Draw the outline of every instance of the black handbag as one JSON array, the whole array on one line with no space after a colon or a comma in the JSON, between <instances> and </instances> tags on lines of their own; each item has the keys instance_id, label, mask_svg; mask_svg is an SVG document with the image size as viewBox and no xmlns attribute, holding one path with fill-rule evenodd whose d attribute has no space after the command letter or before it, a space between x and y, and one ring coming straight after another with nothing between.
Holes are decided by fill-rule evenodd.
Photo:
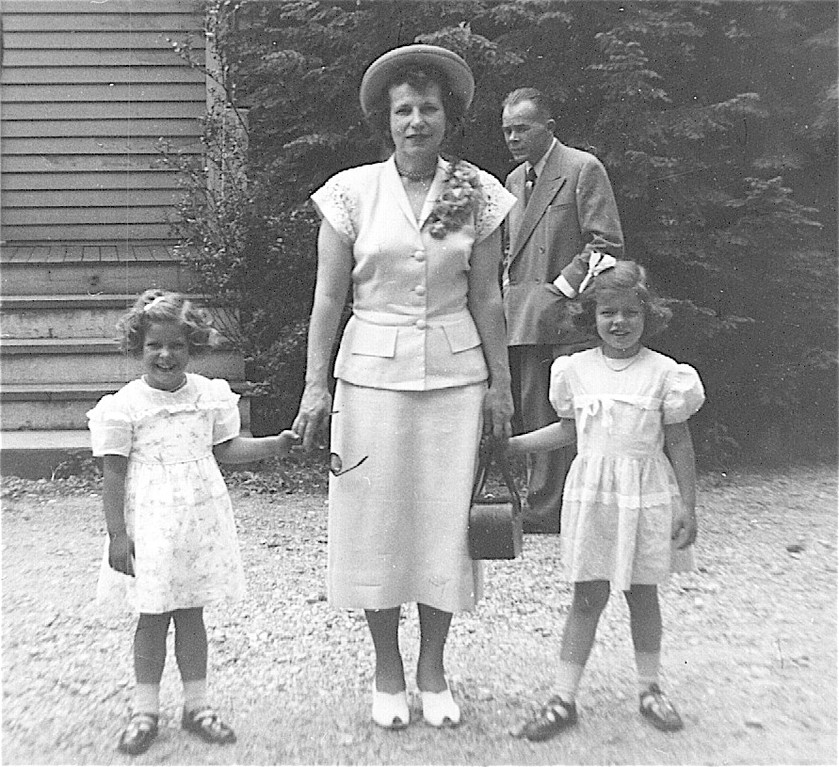
<instances>
[{"instance_id":1,"label":"black handbag","mask_svg":"<svg viewBox=\"0 0 839 767\"><path fill-rule=\"evenodd\" d=\"M512 478L508 458L499 456L492 440L486 440L481 446L477 471L474 484L470 509L468 531L469 551L471 560L513 559L521 554L523 534L520 496ZM507 494L484 495L484 487L493 461L500 470L506 486Z\"/></svg>"}]
</instances>

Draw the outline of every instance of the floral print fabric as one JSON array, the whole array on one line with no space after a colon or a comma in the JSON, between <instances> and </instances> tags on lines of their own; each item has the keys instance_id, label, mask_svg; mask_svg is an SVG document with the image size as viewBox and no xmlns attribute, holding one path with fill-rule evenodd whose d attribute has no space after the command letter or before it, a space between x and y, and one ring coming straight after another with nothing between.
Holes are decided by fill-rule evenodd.
<instances>
[{"instance_id":1,"label":"floral print fabric","mask_svg":"<svg viewBox=\"0 0 839 767\"><path fill-rule=\"evenodd\" d=\"M213 446L237 436L240 428L238 399L226 382L188 373L185 387L173 393L151 388L141 380L132 381L115 394L105 396L88 414L94 455L120 455L128 457L124 510L127 530L135 545L135 577L126 576L109 568L107 535L97 591L99 602L109 606L126 605L142 613L159 613L241 598L246 590L230 497L212 452Z\"/></svg>"}]
</instances>

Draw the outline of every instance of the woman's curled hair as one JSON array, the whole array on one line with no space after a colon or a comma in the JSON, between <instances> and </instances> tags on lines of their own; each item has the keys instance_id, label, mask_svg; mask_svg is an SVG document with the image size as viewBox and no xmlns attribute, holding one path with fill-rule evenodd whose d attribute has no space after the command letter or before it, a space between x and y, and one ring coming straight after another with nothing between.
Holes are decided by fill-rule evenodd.
<instances>
[{"instance_id":1,"label":"woman's curled hair","mask_svg":"<svg viewBox=\"0 0 839 767\"><path fill-rule=\"evenodd\" d=\"M446 119L446 137L452 135L459 127L465 117L465 106L457 96L453 93L447 77L434 66L406 65L397 69L374 101L366 118L368 126L375 137L383 146L393 149L393 143L390 131L390 110L391 106L390 91L393 87L406 84L420 92L426 91L430 85L435 84L439 86Z\"/></svg>"},{"instance_id":2,"label":"woman's curled hair","mask_svg":"<svg viewBox=\"0 0 839 767\"><path fill-rule=\"evenodd\" d=\"M117 325L120 336L120 347L123 352L137 356L141 356L147 330L150 325L158 323L174 323L183 327L188 344L188 348L190 356L198 356L209 351L216 344L218 335L214 329L206 312L198 307L179 293L157 289L148 289L140 296L132 307L122 316Z\"/></svg>"},{"instance_id":3,"label":"woman's curled hair","mask_svg":"<svg viewBox=\"0 0 839 767\"><path fill-rule=\"evenodd\" d=\"M590 283L580 296L578 301L571 305L574 326L585 333L596 336L596 310L598 294L610 291L633 291L639 300L644 310L644 328L641 338L642 343L664 330L672 317L672 313L665 300L657 296L648 284L646 270L636 262L627 260L618 260L615 266L602 272L592 279Z\"/></svg>"}]
</instances>

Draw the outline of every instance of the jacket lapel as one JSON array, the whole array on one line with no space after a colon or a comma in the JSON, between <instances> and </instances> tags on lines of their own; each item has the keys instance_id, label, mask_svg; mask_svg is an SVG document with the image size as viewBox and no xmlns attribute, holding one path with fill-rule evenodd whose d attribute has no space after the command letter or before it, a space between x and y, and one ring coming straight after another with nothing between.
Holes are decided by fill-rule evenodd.
<instances>
[{"instance_id":1,"label":"jacket lapel","mask_svg":"<svg viewBox=\"0 0 839 767\"><path fill-rule=\"evenodd\" d=\"M521 219L521 225L513 233L510 260L514 260L518 256L525 244L544 215L546 209L566 182L567 178L562 172L562 162L563 146L558 143L551 154L532 192L531 197ZM516 168L516 178L511 178L512 191L520 200L524 200L524 164Z\"/></svg>"}]
</instances>

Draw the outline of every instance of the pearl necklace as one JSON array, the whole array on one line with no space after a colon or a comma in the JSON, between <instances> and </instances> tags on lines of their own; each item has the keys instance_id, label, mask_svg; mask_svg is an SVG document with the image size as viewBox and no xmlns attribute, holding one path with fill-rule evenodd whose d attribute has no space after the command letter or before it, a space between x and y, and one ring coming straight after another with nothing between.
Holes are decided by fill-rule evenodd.
<instances>
[{"instance_id":1,"label":"pearl necklace","mask_svg":"<svg viewBox=\"0 0 839 767\"><path fill-rule=\"evenodd\" d=\"M601 358L608 369L614 372L622 372L630 367L639 357L641 353L641 349L632 356L628 358L619 358L625 364L616 366L613 364L618 358L610 358L605 355L601 346L600 351Z\"/></svg>"},{"instance_id":2,"label":"pearl necklace","mask_svg":"<svg viewBox=\"0 0 839 767\"><path fill-rule=\"evenodd\" d=\"M434 178L436 174L436 165L432 173L422 172L417 172L405 171L399 168L398 164L395 166L400 177L406 178L412 181L421 182L427 182Z\"/></svg>"}]
</instances>

